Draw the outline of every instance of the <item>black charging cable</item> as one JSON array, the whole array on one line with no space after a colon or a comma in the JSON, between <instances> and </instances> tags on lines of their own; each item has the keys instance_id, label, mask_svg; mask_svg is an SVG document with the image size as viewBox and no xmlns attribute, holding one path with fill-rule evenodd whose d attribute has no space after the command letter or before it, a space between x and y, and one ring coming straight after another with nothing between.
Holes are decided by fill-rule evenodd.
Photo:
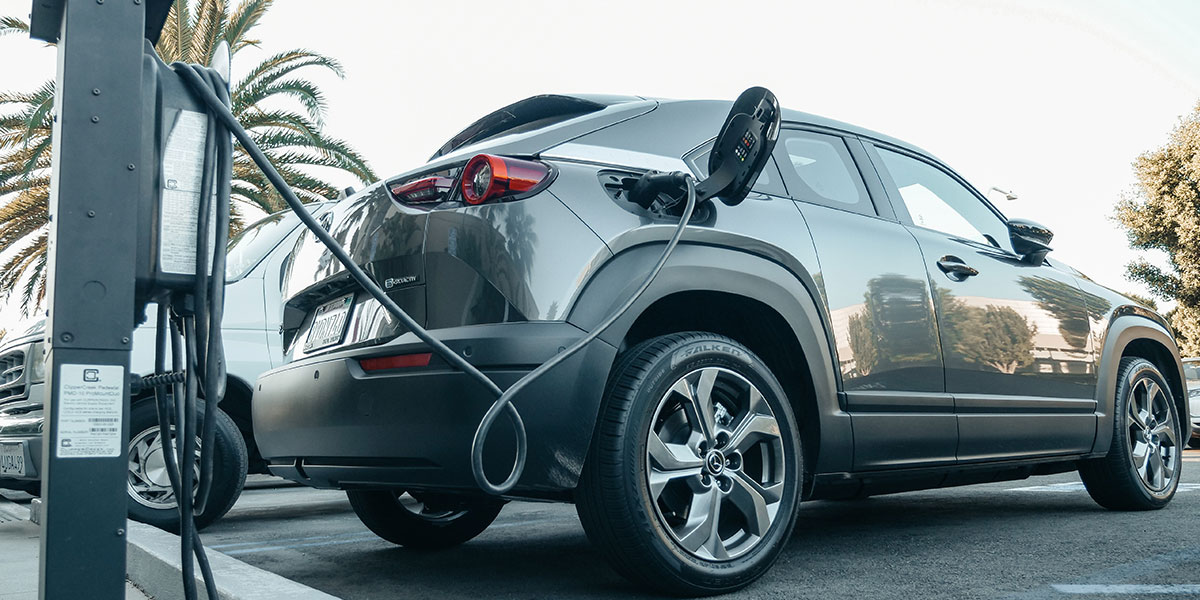
<instances>
[{"instance_id":1,"label":"black charging cable","mask_svg":"<svg viewBox=\"0 0 1200 600\"><path fill-rule=\"evenodd\" d=\"M191 290L178 291L157 303L155 374L139 381L142 386L153 386L164 461L178 510L183 593L186 600L197 599L195 565L199 565L208 600L219 599L211 567L195 525L195 516L216 508L207 503L213 481L216 411L224 395L226 374L221 325L224 307L226 250L229 224L232 157L232 140L225 126L208 111L197 219L195 280ZM230 103L226 82L213 69L176 63L175 67L203 80L222 107ZM171 371L166 370L168 347L170 351ZM202 417L199 408L200 397L204 399ZM200 443L197 474L197 437ZM171 451L172 431L176 440Z\"/></svg>"},{"instance_id":2,"label":"black charging cable","mask_svg":"<svg viewBox=\"0 0 1200 600\"><path fill-rule=\"evenodd\" d=\"M535 380L594 340L625 313L649 287L677 245L696 206L695 184L691 177L681 173L665 174L651 173L644 177L658 178L648 182L655 191L663 191L663 182L670 180L686 188L687 200L682 216L661 257L642 284L622 305L588 334L521 378L505 391L481 371L428 332L390 298L383 290L347 253L307 210L266 156L257 146L203 75L202 68L175 62L173 67L209 108L209 112L235 137L302 222L328 249L356 282L419 339L450 364L474 379L496 398L480 422L472 441L471 462L473 475L480 488L489 494L500 495L507 493L516 485L523 471L527 453L527 438L524 424L512 401L513 397ZM483 469L483 449L490 430L501 414L507 414L512 421L516 438L516 454L513 467L508 477L498 485L490 481Z\"/></svg>"}]
</instances>

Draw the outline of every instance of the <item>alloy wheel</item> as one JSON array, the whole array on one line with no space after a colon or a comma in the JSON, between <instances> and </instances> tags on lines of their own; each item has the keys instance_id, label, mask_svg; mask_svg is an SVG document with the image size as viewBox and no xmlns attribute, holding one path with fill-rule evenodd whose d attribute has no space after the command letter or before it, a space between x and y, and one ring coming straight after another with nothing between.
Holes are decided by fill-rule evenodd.
<instances>
[{"instance_id":1,"label":"alloy wheel","mask_svg":"<svg viewBox=\"0 0 1200 600\"><path fill-rule=\"evenodd\" d=\"M1126 425L1129 431L1130 456L1135 470L1147 490L1155 494L1163 493L1170 489L1178 473L1180 461L1180 449L1178 429L1171 410L1170 399L1163 388L1150 378L1144 377L1135 382L1130 389L1127 405Z\"/></svg>"},{"instance_id":2,"label":"alloy wheel","mask_svg":"<svg viewBox=\"0 0 1200 600\"><path fill-rule=\"evenodd\" d=\"M679 378L659 400L647 438L646 462L648 490L660 524L680 547L696 557L711 561L729 561L754 549L767 534L777 516L785 485L786 461L781 434L775 414L758 388L743 376L728 369L709 367L692 371Z\"/></svg>"}]
</instances>

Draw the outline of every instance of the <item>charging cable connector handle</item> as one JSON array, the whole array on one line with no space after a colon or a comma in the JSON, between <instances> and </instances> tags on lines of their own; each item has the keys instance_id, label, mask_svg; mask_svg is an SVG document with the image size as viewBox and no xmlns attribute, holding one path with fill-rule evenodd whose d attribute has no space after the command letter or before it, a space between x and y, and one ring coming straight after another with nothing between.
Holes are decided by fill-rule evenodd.
<instances>
[{"instance_id":1,"label":"charging cable connector handle","mask_svg":"<svg viewBox=\"0 0 1200 600\"><path fill-rule=\"evenodd\" d=\"M630 178L625 181L633 182L628 191L628 199L646 209L650 209L658 199L659 195L665 193L671 195L676 195L686 187L689 176L681 172L672 172L666 173L655 171L650 171L635 179Z\"/></svg>"}]
</instances>

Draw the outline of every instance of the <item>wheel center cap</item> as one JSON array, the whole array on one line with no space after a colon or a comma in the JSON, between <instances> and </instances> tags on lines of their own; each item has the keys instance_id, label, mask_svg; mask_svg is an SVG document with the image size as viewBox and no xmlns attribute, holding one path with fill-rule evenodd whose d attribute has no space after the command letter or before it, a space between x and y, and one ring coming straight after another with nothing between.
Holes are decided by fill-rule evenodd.
<instances>
[{"instance_id":1,"label":"wheel center cap","mask_svg":"<svg viewBox=\"0 0 1200 600\"><path fill-rule=\"evenodd\" d=\"M169 478L166 467L165 460L161 447L161 445L150 452L144 459L143 468L148 480L155 485L164 488L169 488L171 484Z\"/></svg>"},{"instance_id":2,"label":"wheel center cap","mask_svg":"<svg viewBox=\"0 0 1200 600\"><path fill-rule=\"evenodd\" d=\"M722 452L718 450L711 450L708 454L705 460L705 464L706 468L711 475L718 475L723 472L725 465L725 458Z\"/></svg>"}]
</instances>

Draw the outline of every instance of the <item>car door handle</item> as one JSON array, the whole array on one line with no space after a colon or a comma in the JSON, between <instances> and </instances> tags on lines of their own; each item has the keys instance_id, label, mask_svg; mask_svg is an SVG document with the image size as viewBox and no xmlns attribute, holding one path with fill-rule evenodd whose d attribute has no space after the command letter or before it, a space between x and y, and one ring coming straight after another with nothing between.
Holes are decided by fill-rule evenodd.
<instances>
[{"instance_id":1,"label":"car door handle","mask_svg":"<svg viewBox=\"0 0 1200 600\"><path fill-rule=\"evenodd\" d=\"M960 258L950 255L942 257L937 263L938 267L951 279L957 281L962 281L968 277L978 275L978 270L967 265Z\"/></svg>"}]
</instances>

